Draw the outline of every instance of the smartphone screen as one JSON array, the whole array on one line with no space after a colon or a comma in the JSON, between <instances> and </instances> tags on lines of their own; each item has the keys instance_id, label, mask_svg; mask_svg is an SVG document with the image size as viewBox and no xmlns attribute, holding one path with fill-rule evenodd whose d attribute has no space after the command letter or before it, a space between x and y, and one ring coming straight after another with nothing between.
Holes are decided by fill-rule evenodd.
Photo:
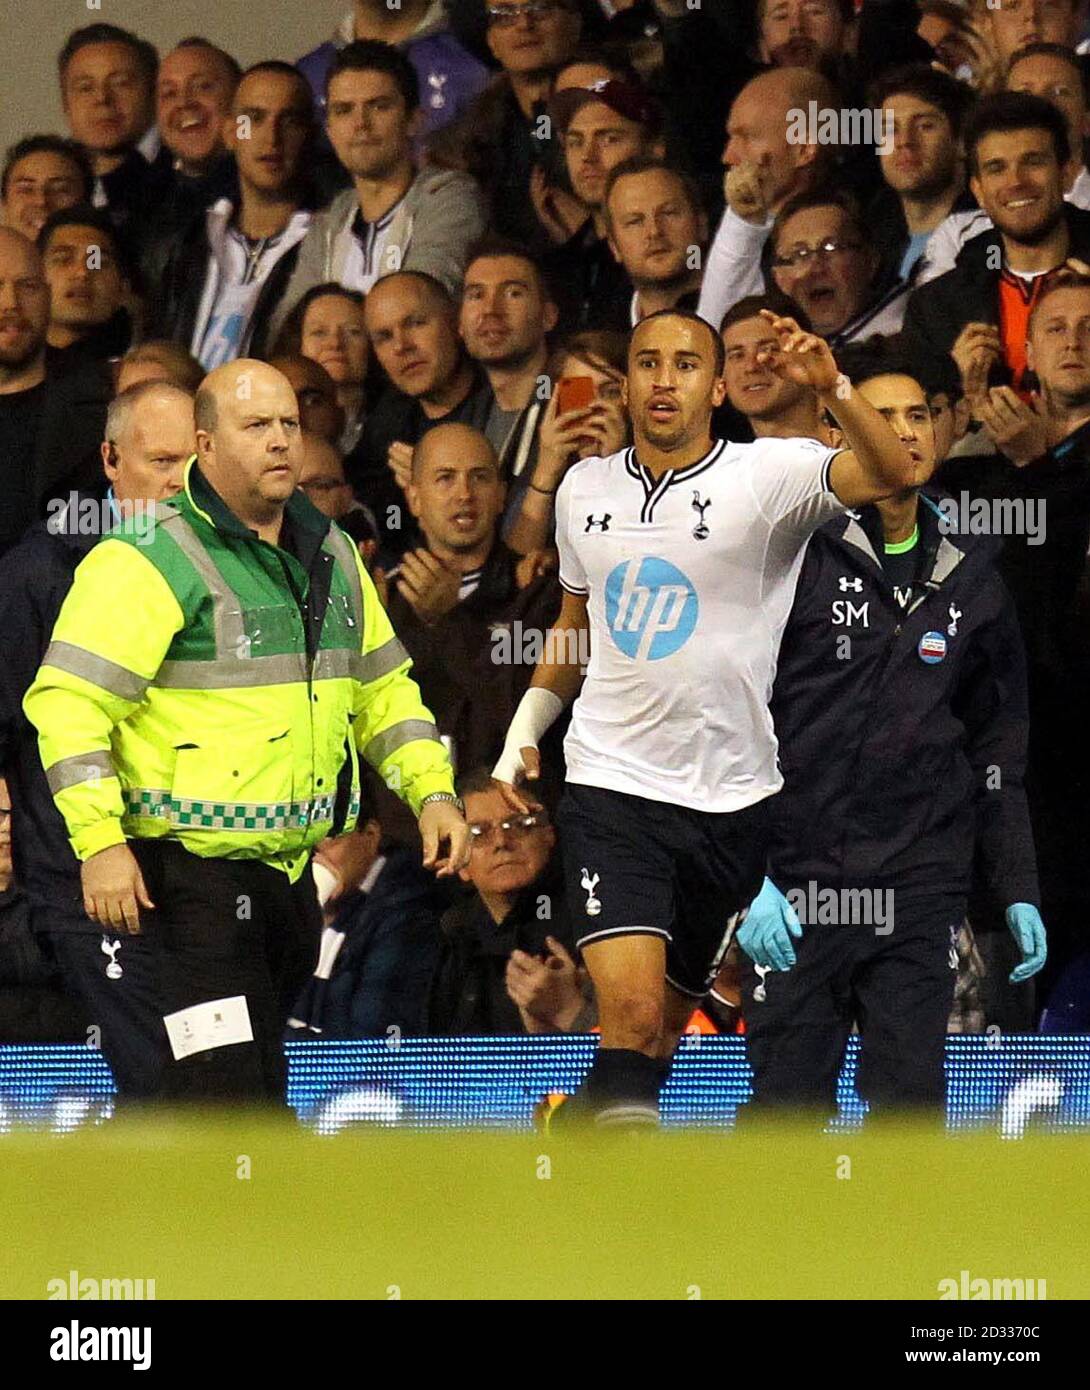
<instances>
[{"instance_id":1,"label":"smartphone screen","mask_svg":"<svg viewBox=\"0 0 1090 1390\"><path fill-rule=\"evenodd\" d=\"M562 378L557 385L557 411L560 415L573 410L585 408L592 404L596 397L596 390L593 378L588 376Z\"/></svg>"}]
</instances>

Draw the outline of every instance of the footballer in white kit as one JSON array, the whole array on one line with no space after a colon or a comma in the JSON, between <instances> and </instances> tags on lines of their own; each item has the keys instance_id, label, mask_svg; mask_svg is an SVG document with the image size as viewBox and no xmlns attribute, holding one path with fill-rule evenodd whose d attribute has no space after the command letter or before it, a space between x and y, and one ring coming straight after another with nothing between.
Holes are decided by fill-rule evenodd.
<instances>
[{"instance_id":1,"label":"footballer in white kit","mask_svg":"<svg viewBox=\"0 0 1090 1390\"><path fill-rule=\"evenodd\" d=\"M642 320L632 334L625 393L635 444L609 457L573 463L557 492L556 521L563 603L544 656L512 722L495 775L512 805L525 808L518 782L538 772L537 742L567 702L575 701L565 746L567 781L558 814L569 912L597 993L602 1040L577 1108L602 1123L654 1122L671 1055L694 1004L707 993L734 924L759 890L765 871L767 801L782 786L769 704L779 647L807 541L814 530L840 510L896 491L911 482L913 464L888 424L839 375L828 345L790 320L771 316L782 346L769 365L816 390L841 427L846 447L834 450L815 440L766 438L743 446L710 438L711 414L724 397L722 340L705 321L684 311L664 311ZM584 675L575 658L589 633L590 660Z\"/></svg>"}]
</instances>

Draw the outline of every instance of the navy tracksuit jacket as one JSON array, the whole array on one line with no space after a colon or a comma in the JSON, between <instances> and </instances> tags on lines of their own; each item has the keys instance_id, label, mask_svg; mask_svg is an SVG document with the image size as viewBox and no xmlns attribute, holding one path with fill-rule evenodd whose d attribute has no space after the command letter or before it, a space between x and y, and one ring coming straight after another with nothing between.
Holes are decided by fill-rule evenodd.
<instances>
[{"instance_id":1,"label":"navy tracksuit jacket","mask_svg":"<svg viewBox=\"0 0 1090 1390\"><path fill-rule=\"evenodd\" d=\"M809 545L781 647L771 705L785 785L776 799L769 874L780 887L812 881L834 887L892 887L904 899L929 903L952 921L962 914L972 879L974 850L981 854L983 872L1000 905L1039 901L1032 836L1023 784L1028 732L1025 656L1013 604L994 566L998 545L992 537L948 532L933 500L923 495L918 511L922 560L909 608L901 610L879 557L883 544L880 516L873 506L837 519L816 531Z\"/></svg>"}]
</instances>

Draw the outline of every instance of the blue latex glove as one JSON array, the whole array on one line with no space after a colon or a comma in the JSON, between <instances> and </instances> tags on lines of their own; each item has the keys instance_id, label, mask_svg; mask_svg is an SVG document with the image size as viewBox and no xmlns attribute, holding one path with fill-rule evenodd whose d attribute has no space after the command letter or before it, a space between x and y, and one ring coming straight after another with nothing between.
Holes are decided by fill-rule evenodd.
<instances>
[{"instance_id":1,"label":"blue latex glove","mask_svg":"<svg viewBox=\"0 0 1090 1390\"><path fill-rule=\"evenodd\" d=\"M782 971L790 969L797 961L790 936L802 937L802 929L797 914L788 901L771 880L766 877L759 893L751 905L746 918L736 935L741 946L757 965Z\"/></svg>"},{"instance_id":2,"label":"blue latex glove","mask_svg":"<svg viewBox=\"0 0 1090 1390\"><path fill-rule=\"evenodd\" d=\"M1022 952L1023 960L1010 974L1009 979L1011 983L1021 983L1039 971L1045 963L1047 956L1047 945L1045 928L1039 911L1035 906L1025 903L1016 903L1007 907L1005 915L1006 922Z\"/></svg>"}]
</instances>

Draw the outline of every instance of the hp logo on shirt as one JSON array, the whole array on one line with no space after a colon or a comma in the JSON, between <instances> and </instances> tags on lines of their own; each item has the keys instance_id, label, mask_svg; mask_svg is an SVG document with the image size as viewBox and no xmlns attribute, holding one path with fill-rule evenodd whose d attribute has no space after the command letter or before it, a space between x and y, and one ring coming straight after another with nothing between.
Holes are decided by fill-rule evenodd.
<instances>
[{"instance_id":1,"label":"hp logo on shirt","mask_svg":"<svg viewBox=\"0 0 1090 1390\"><path fill-rule=\"evenodd\" d=\"M693 633L697 621L699 605L693 585L680 570L665 560L655 557L627 560L616 566L608 576L605 587L606 616L609 630L617 646L625 655L637 659L658 660L676 653Z\"/></svg>"}]
</instances>

